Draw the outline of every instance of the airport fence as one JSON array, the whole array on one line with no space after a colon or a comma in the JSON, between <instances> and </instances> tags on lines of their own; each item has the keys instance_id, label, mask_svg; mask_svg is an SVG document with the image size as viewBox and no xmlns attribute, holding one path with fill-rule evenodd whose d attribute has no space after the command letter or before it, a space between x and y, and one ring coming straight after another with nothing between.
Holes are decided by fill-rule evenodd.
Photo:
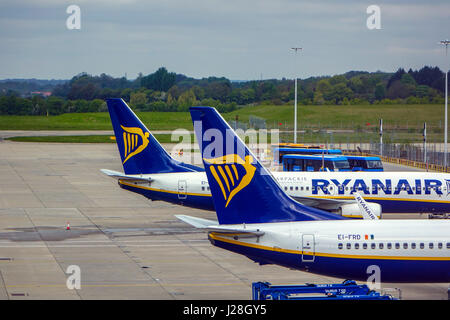
<instances>
[{"instance_id":1,"label":"airport fence","mask_svg":"<svg viewBox=\"0 0 450 320\"><path fill-rule=\"evenodd\" d=\"M383 144L367 143L369 144L354 145L354 148L347 149L340 147L345 154L372 156L379 156L382 161L397 164L405 165L422 169L440 172L450 172L450 158L448 153L447 155L447 168L445 165L445 155L443 144L439 143L428 144L425 151L425 147L412 144L403 144L399 145L395 144Z\"/></svg>"},{"instance_id":2,"label":"airport fence","mask_svg":"<svg viewBox=\"0 0 450 320\"><path fill-rule=\"evenodd\" d=\"M320 145L326 148L337 148L345 151L349 154L363 154L379 156L385 161L400 164L441 172L450 172L450 152L445 155L443 139L444 130L442 121L427 122L426 146L423 142L424 138L423 123L403 121L389 122L385 121L383 125L383 144L380 144L380 133L378 125L370 124L370 126L356 122L351 122L351 126L345 125L336 126L317 123L299 127L297 142L308 144ZM280 141L285 142L293 142L293 131L280 132Z\"/></svg>"}]
</instances>

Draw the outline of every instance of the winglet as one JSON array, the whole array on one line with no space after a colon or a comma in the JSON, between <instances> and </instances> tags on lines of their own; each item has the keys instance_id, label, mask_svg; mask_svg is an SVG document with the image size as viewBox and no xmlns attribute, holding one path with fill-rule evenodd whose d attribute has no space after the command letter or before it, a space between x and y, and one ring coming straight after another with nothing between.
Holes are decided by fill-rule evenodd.
<instances>
[{"instance_id":1,"label":"winglet","mask_svg":"<svg viewBox=\"0 0 450 320\"><path fill-rule=\"evenodd\" d=\"M363 217L363 219L368 220L378 220L378 219L377 215L373 213L369 205L368 204L361 195L357 192L355 192L354 195L356 201L359 207L361 213Z\"/></svg>"}]
</instances>

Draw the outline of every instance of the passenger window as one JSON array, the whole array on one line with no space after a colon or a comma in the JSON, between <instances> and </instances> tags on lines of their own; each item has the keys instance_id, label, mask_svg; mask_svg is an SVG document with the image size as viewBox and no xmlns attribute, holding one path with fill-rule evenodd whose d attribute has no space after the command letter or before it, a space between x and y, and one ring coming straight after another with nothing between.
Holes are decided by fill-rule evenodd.
<instances>
[{"instance_id":1,"label":"passenger window","mask_svg":"<svg viewBox=\"0 0 450 320\"><path fill-rule=\"evenodd\" d=\"M443 244L442 243L438 243L438 249L442 249L443 248Z\"/></svg>"},{"instance_id":2,"label":"passenger window","mask_svg":"<svg viewBox=\"0 0 450 320\"><path fill-rule=\"evenodd\" d=\"M414 243L412 243L411 246L412 249L416 249L416 244Z\"/></svg>"},{"instance_id":3,"label":"passenger window","mask_svg":"<svg viewBox=\"0 0 450 320\"><path fill-rule=\"evenodd\" d=\"M392 248L392 244L391 243L387 243L387 249L391 249Z\"/></svg>"},{"instance_id":4,"label":"passenger window","mask_svg":"<svg viewBox=\"0 0 450 320\"><path fill-rule=\"evenodd\" d=\"M359 249L359 243L355 243L354 247L355 249Z\"/></svg>"},{"instance_id":5,"label":"passenger window","mask_svg":"<svg viewBox=\"0 0 450 320\"><path fill-rule=\"evenodd\" d=\"M205 187L202 186L202 191L205 191Z\"/></svg>"},{"instance_id":6,"label":"passenger window","mask_svg":"<svg viewBox=\"0 0 450 320\"><path fill-rule=\"evenodd\" d=\"M287 191L289 189L286 187L284 187L285 191Z\"/></svg>"},{"instance_id":7,"label":"passenger window","mask_svg":"<svg viewBox=\"0 0 450 320\"><path fill-rule=\"evenodd\" d=\"M449 248L450 250L450 242L447 242L446 246L448 250Z\"/></svg>"},{"instance_id":8,"label":"passenger window","mask_svg":"<svg viewBox=\"0 0 450 320\"><path fill-rule=\"evenodd\" d=\"M338 244L338 249L342 249L343 248L343 244L341 243Z\"/></svg>"},{"instance_id":9,"label":"passenger window","mask_svg":"<svg viewBox=\"0 0 450 320\"><path fill-rule=\"evenodd\" d=\"M367 249L367 243L364 243L363 245L363 249Z\"/></svg>"},{"instance_id":10,"label":"passenger window","mask_svg":"<svg viewBox=\"0 0 450 320\"><path fill-rule=\"evenodd\" d=\"M424 243L420 243L420 249L424 249L425 245L424 247Z\"/></svg>"},{"instance_id":11,"label":"passenger window","mask_svg":"<svg viewBox=\"0 0 450 320\"><path fill-rule=\"evenodd\" d=\"M347 249L351 249L351 243L347 243L347 246L346 244Z\"/></svg>"},{"instance_id":12,"label":"passenger window","mask_svg":"<svg viewBox=\"0 0 450 320\"><path fill-rule=\"evenodd\" d=\"M293 187L291 185L290 190L291 191L293 191Z\"/></svg>"},{"instance_id":13,"label":"passenger window","mask_svg":"<svg viewBox=\"0 0 450 320\"><path fill-rule=\"evenodd\" d=\"M298 186L296 186L295 189L297 192L299 190Z\"/></svg>"},{"instance_id":14,"label":"passenger window","mask_svg":"<svg viewBox=\"0 0 450 320\"><path fill-rule=\"evenodd\" d=\"M304 191L304 187L302 185L301 190L302 191Z\"/></svg>"},{"instance_id":15,"label":"passenger window","mask_svg":"<svg viewBox=\"0 0 450 320\"><path fill-rule=\"evenodd\" d=\"M379 243L379 249L383 249L384 248L384 244L383 243Z\"/></svg>"},{"instance_id":16,"label":"passenger window","mask_svg":"<svg viewBox=\"0 0 450 320\"><path fill-rule=\"evenodd\" d=\"M400 249L400 244L399 243L395 243L395 249Z\"/></svg>"},{"instance_id":17,"label":"passenger window","mask_svg":"<svg viewBox=\"0 0 450 320\"><path fill-rule=\"evenodd\" d=\"M434 248L434 244L433 243L429 243L429 249L433 249Z\"/></svg>"},{"instance_id":18,"label":"passenger window","mask_svg":"<svg viewBox=\"0 0 450 320\"><path fill-rule=\"evenodd\" d=\"M371 244L371 249L375 249L376 248L376 244L374 243Z\"/></svg>"},{"instance_id":19,"label":"passenger window","mask_svg":"<svg viewBox=\"0 0 450 320\"><path fill-rule=\"evenodd\" d=\"M307 185L306 190L309 191L309 186L308 187Z\"/></svg>"},{"instance_id":20,"label":"passenger window","mask_svg":"<svg viewBox=\"0 0 450 320\"><path fill-rule=\"evenodd\" d=\"M408 249L408 243L403 243L403 249Z\"/></svg>"}]
</instances>

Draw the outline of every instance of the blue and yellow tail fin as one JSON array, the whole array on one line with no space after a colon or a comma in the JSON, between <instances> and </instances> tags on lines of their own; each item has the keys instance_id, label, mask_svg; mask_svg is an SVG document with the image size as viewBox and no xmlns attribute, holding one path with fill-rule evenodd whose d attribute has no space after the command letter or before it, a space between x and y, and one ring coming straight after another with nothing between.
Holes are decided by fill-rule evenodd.
<instances>
[{"instance_id":1,"label":"blue and yellow tail fin","mask_svg":"<svg viewBox=\"0 0 450 320\"><path fill-rule=\"evenodd\" d=\"M171 157L129 107L122 99L107 99L107 104L116 139L125 174L140 174L163 173L176 172L199 171L203 171L202 168L183 163L176 160Z\"/></svg>"},{"instance_id":2,"label":"blue and yellow tail fin","mask_svg":"<svg viewBox=\"0 0 450 320\"><path fill-rule=\"evenodd\" d=\"M215 109L210 107L191 107L190 110L195 132L202 152L202 157L213 198L218 219L220 224L260 223L319 220L332 220L343 219L340 216L324 211L305 206L295 201L284 192L268 170L261 165L258 160Z\"/></svg>"}]
</instances>

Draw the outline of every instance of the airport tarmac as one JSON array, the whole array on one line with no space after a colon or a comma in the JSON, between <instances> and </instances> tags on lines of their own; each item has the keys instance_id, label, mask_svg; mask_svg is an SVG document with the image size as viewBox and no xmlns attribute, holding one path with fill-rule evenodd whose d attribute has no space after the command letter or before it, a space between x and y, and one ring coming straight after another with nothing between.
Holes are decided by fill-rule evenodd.
<instances>
[{"instance_id":1,"label":"airport tarmac","mask_svg":"<svg viewBox=\"0 0 450 320\"><path fill-rule=\"evenodd\" d=\"M99 169L104 168L122 171L121 163L115 144L74 144L13 142L3 140L0 144L0 299L251 299L251 283L255 281L267 281L275 284L336 283L344 280L321 276L270 265L260 266L247 258L210 245L205 234L177 220L174 214L184 214L211 219L215 218L214 213L177 206L162 202L152 202L139 195L120 189L115 181L101 174ZM401 288L403 299L447 299L448 283L438 284L383 284L381 288ZM81 289L68 289L66 282L70 275L66 273L68 267L74 265L80 267ZM409 167L389 165L388 170L403 170ZM417 214L407 218L420 218ZM69 222L70 230L65 229Z\"/></svg>"}]
</instances>

